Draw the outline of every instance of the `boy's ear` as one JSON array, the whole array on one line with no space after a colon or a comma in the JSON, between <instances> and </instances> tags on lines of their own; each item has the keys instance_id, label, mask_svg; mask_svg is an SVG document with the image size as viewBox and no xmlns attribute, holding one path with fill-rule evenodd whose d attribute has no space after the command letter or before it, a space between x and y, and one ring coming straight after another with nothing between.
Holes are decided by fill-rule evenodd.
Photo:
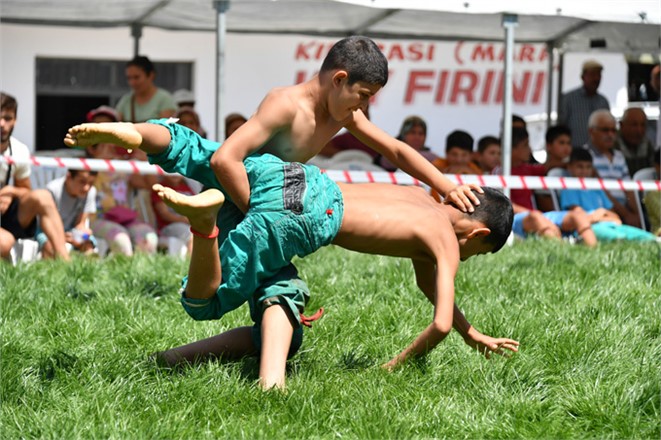
<instances>
[{"instance_id":1,"label":"boy's ear","mask_svg":"<svg viewBox=\"0 0 661 440\"><path fill-rule=\"evenodd\" d=\"M484 237L488 236L491 232L490 228L484 227L478 227L469 232L466 238L469 239L475 238Z\"/></svg>"},{"instance_id":2,"label":"boy's ear","mask_svg":"<svg viewBox=\"0 0 661 440\"><path fill-rule=\"evenodd\" d=\"M348 72L345 70L340 69L335 72L332 77L333 83L339 85L342 81L347 79L348 77Z\"/></svg>"}]
</instances>

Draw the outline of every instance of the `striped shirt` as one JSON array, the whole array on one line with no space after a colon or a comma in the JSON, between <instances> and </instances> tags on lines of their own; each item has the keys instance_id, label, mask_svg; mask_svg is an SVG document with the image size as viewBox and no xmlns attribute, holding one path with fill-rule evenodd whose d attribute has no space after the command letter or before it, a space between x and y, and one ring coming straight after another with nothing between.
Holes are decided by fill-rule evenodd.
<instances>
[{"instance_id":1,"label":"striped shirt","mask_svg":"<svg viewBox=\"0 0 661 440\"><path fill-rule=\"evenodd\" d=\"M578 88L563 95L560 105L558 117L558 123L567 126L571 131L571 139L573 147L579 147L585 144L589 140L588 125L589 116L595 111L601 109L610 110L609 102L604 96L598 93L592 96L588 96L583 86Z\"/></svg>"},{"instance_id":2,"label":"striped shirt","mask_svg":"<svg viewBox=\"0 0 661 440\"><path fill-rule=\"evenodd\" d=\"M630 176L626 160L621 151L613 149L611 150L612 156L611 160L606 154L600 152L594 145L588 143L583 147L589 150L593 158L593 166L597 172L600 178L607 179L620 179L629 180ZM609 190L610 194L626 207L626 196L624 192L620 190Z\"/></svg>"}]
</instances>

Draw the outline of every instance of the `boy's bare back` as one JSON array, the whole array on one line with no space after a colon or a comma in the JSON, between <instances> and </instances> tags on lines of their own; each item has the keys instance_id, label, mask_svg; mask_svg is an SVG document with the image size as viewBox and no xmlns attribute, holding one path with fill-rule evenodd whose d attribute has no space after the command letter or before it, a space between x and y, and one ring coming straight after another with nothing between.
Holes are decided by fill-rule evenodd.
<instances>
[{"instance_id":1,"label":"boy's bare back","mask_svg":"<svg viewBox=\"0 0 661 440\"><path fill-rule=\"evenodd\" d=\"M423 188L399 186L388 184L338 184L342 191L345 209L341 228L333 243L359 252L426 260L433 263L439 252L443 252L451 259L459 260L459 247L451 220L451 211L459 212L456 208L436 202Z\"/></svg>"}]
</instances>

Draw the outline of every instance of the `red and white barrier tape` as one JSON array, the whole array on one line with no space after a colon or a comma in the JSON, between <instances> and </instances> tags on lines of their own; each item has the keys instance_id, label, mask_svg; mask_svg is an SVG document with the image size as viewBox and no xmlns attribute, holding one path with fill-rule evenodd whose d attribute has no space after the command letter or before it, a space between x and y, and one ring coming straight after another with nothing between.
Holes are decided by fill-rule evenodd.
<instances>
[{"instance_id":1,"label":"red and white barrier tape","mask_svg":"<svg viewBox=\"0 0 661 440\"><path fill-rule=\"evenodd\" d=\"M540 190L538 189L592 189L625 190L654 190L661 191L661 181L645 181L587 178L521 176L474 175L459 175L445 174L449 179L458 184L466 184L473 183L483 186L499 188ZM161 167L142 161L90 159L82 158L48 157L33 156L28 163L36 167L59 168L100 171L114 173L153 175L167 174ZM351 170L326 170L327 175L336 182L353 183L387 183L405 185L425 186L418 180L404 173L398 172ZM0 156L0 160L4 160L12 164L20 162Z\"/></svg>"}]
</instances>

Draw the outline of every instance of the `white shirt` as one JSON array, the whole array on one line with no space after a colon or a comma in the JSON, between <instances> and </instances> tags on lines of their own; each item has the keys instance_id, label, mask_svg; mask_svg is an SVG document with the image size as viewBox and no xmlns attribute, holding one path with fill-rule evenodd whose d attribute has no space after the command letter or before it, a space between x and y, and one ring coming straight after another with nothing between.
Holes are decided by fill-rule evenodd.
<instances>
[{"instance_id":1,"label":"white shirt","mask_svg":"<svg viewBox=\"0 0 661 440\"><path fill-rule=\"evenodd\" d=\"M29 161L31 155L28 147L24 144L13 137L10 137L10 144L7 149L3 152L3 157L10 157L10 151L13 160L22 162L23 163L11 165L11 169L10 184L13 184L12 180L13 178L14 183L16 179L24 179L29 177L31 173L31 169ZM0 187L4 186L7 181L7 173L10 165L4 160L0 162Z\"/></svg>"}]
</instances>

